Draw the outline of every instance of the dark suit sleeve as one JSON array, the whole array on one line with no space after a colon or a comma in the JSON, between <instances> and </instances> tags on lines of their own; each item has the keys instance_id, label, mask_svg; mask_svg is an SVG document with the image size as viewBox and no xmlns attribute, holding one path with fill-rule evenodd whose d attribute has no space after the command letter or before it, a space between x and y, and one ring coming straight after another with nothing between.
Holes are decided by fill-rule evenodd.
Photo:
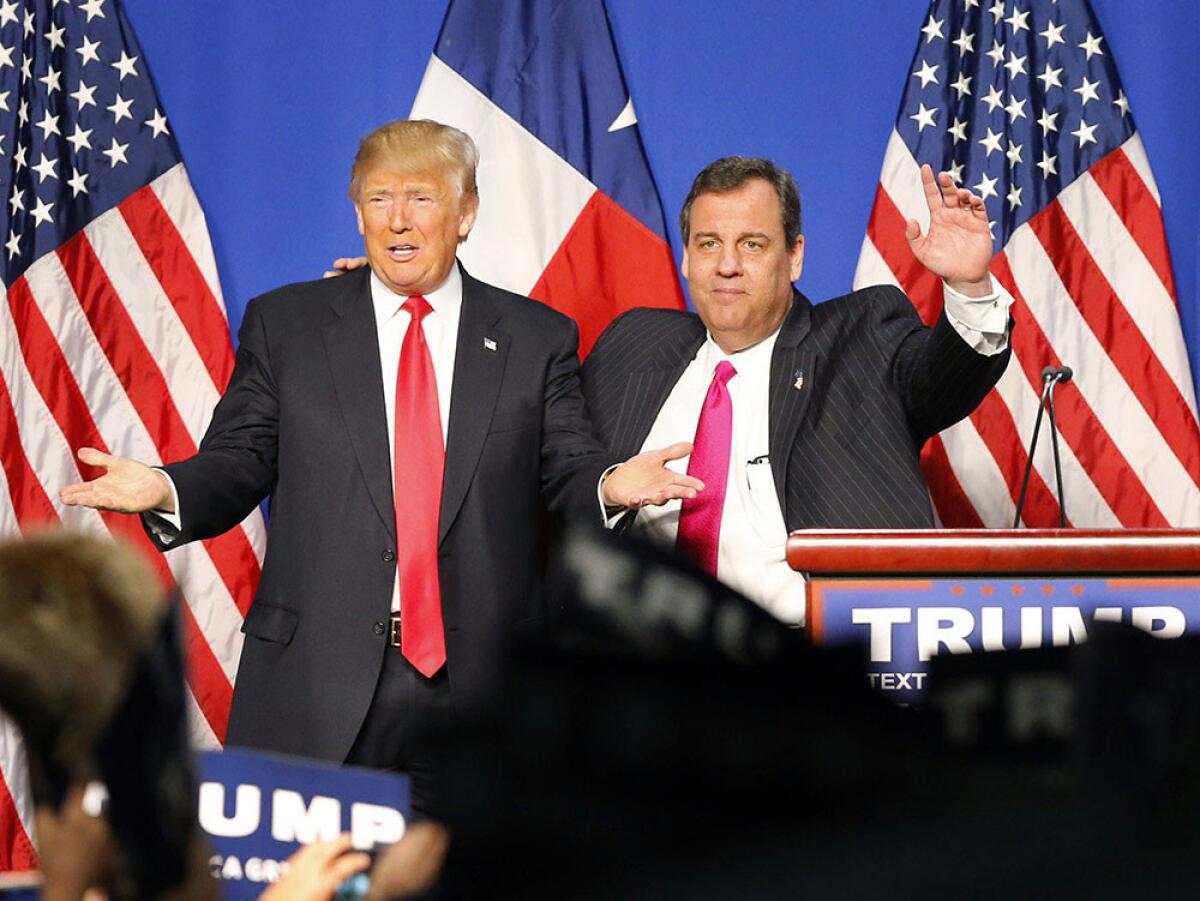
<instances>
[{"instance_id":1,"label":"dark suit sleeve","mask_svg":"<svg viewBox=\"0 0 1200 901\"><path fill-rule=\"evenodd\" d=\"M913 435L919 444L970 414L1000 378L1009 362L1010 348L991 356L978 353L965 342L942 312L932 329L923 325L908 298L895 287L880 287L872 294L875 322L872 332L881 351L890 356L892 377L903 402Z\"/></svg>"},{"instance_id":2,"label":"dark suit sleeve","mask_svg":"<svg viewBox=\"0 0 1200 901\"><path fill-rule=\"evenodd\" d=\"M239 347L232 379L216 408L197 455L163 468L174 482L178 495L182 529L177 540L171 542L169 547L223 533L243 520L268 494L275 480L278 439L279 397L271 371L266 330L256 301L248 305L239 335ZM164 550L164 542L147 530L155 544Z\"/></svg>"},{"instance_id":3,"label":"dark suit sleeve","mask_svg":"<svg viewBox=\"0 0 1200 901\"><path fill-rule=\"evenodd\" d=\"M596 520L600 515L596 492L600 477L608 466L619 461L612 457L596 439L581 388L578 355L578 331L574 321L566 320L548 365L544 391L541 484L542 497L553 512L570 517L589 517Z\"/></svg>"}]
</instances>

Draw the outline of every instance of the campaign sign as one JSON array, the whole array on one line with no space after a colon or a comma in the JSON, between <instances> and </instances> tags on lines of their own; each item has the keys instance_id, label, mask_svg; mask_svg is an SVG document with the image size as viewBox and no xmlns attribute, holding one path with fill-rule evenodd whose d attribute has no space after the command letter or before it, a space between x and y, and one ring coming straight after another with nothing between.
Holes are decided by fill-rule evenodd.
<instances>
[{"instance_id":1,"label":"campaign sign","mask_svg":"<svg viewBox=\"0 0 1200 901\"><path fill-rule=\"evenodd\" d=\"M397 841L405 831L409 810L409 780L407 776L325 764L242 750L203 752L197 756L198 812L199 825L212 850L210 864L213 875L221 881L226 900L256 899L285 869L285 862L301 845L350 833L355 847L363 850Z\"/></svg>"},{"instance_id":2,"label":"campaign sign","mask_svg":"<svg viewBox=\"0 0 1200 901\"><path fill-rule=\"evenodd\" d=\"M1053 579L1019 577L1006 579L820 580L810 584L808 619L810 635L815 644L836 645L863 643L869 655L867 678L871 685L902 703L918 702L926 686L930 659L936 654L1007 650L1076 644L1086 640L1091 622L1124 622L1165 640L1200 631L1200 578L1075 578Z\"/></svg>"}]
</instances>

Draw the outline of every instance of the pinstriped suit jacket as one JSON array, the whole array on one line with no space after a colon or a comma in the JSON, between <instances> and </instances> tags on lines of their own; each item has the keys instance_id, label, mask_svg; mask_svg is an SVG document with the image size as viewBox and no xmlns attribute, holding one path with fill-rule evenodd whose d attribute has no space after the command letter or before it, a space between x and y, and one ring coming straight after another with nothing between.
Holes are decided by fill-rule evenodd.
<instances>
[{"instance_id":1,"label":"pinstriped suit jacket","mask_svg":"<svg viewBox=\"0 0 1200 901\"><path fill-rule=\"evenodd\" d=\"M769 453L775 485L787 528L920 528L933 526L931 506L917 455L927 438L969 414L1000 377L1008 363L1009 351L990 357L973 352L942 315L932 329L924 325L903 292L891 286L874 286L815 306L797 290L774 349L770 368ZM616 319L601 336L582 368L583 387L597 434L619 460L638 452L670 391L705 339L706 329L695 313L637 308Z\"/></svg>"}]
</instances>

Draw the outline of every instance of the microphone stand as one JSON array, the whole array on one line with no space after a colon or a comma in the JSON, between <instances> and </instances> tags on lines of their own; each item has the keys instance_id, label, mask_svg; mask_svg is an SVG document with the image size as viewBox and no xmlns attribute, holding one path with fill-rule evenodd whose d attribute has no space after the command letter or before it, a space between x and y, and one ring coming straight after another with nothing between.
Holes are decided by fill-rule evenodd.
<instances>
[{"instance_id":1,"label":"microphone stand","mask_svg":"<svg viewBox=\"0 0 1200 901\"><path fill-rule=\"evenodd\" d=\"M1060 509L1060 526L1066 528L1066 518L1061 466L1058 445L1057 427L1053 396L1054 387L1060 382L1069 381L1073 375L1071 368L1065 366L1060 369L1048 365L1041 371L1044 385L1039 402L1039 407L1013 523L1013 529L1018 528L1032 468L1034 454L1037 444L1043 414L1048 407L1058 500Z\"/></svg>"}]
</instances>

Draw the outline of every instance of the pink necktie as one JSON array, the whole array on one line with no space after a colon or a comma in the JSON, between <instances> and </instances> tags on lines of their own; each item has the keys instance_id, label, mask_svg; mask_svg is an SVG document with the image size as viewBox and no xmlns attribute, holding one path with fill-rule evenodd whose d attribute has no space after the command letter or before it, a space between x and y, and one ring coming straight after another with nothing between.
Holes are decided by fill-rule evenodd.
<instances>
[{"instance_id":1,"label":"pink necktie","mask_svg":"<svg viewBox=\"0 0 1200 901\"><path fill-rule=\"evenodd\" d=\"M436 379L421 320L433 309L420 295L408 297L402 306L412 317L402 345L397 376L395 414L394 488L401 613L401 653L419 672L431 678L446 662L437 554L437 543L445 456Z\"/></svg>"},{"instance_id":2,"label":"pink necktie","mask_svg":"<svg viewBox=\"0 0 1200 901\"><path fill-rule=\"evenodd\" d=\"M677 552L708 573L715 575L717 571L720 530L729 470L732 429L732 404L726 385L737 372L729 361L721 361L717 366L700 414L687 473L703 481L706 487L697 497L683 500L679 522L676 546Z\"/></svg>"}]
</instances>

